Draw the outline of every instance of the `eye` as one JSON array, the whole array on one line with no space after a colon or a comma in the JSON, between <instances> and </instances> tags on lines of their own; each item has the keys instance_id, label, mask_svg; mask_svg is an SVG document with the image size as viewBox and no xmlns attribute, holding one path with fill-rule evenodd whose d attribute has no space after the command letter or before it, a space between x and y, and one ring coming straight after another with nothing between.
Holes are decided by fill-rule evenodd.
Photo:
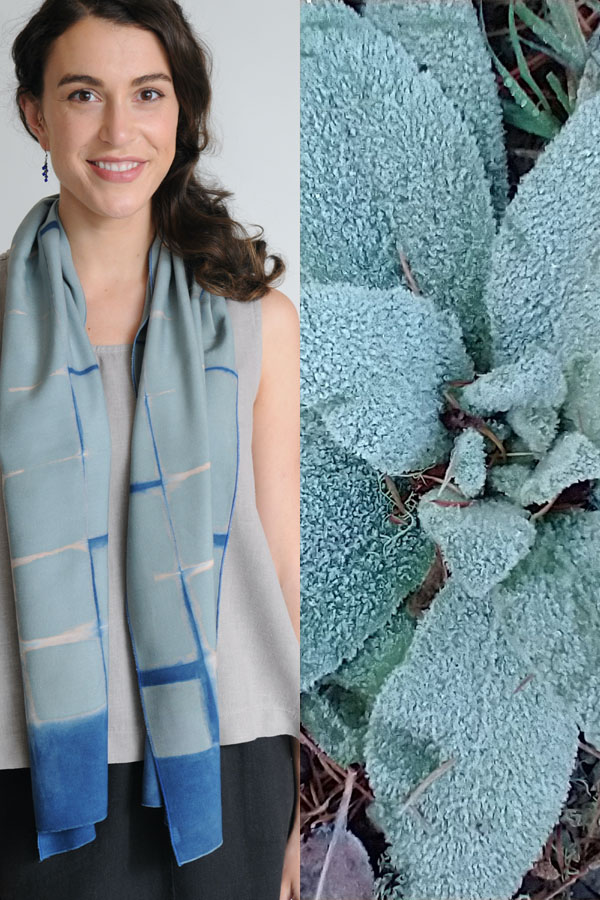
<instances>
[{"instance_id":1,"label":"eye","mask_svg":"<svg viewBox=\"0 0 600 900\"><path fill-rule=\"evenodd\" d=\"M154 101L165 95L156 89L151 89L147 88L140 91L140 94L150 94L152 93L157 94L157 97L148 99L146 102L156 102Z\"/></svg>"},{"instance_id":2,"label":"eye","mask_svg":"<svg viewBox=\"0 0 600 900\"><path fill-rule=\"evenodd\" d=\"M91 91L84 89L80 89L76 91L69 95L68 99L70 100L77 96L77 95L84 94L90 95L92 97L94 96ZM88 102L86 101L78 101L81 102Z\"/></svg>"}]
</instances>

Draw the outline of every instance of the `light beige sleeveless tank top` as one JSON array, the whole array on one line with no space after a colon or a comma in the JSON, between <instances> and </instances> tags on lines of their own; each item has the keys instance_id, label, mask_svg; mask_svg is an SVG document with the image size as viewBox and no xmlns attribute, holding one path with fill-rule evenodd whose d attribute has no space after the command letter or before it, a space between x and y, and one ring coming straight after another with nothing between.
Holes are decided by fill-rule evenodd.
<instances>
[{"instance_id":1,"label":"light beige sleeveless tank top","mask_svg":"<svg viewBox=\"0 0 600 900\"><path fill-rule=\"evenodd\" d=\"M260 376L262 352L260 300L245 302L226 300L234 328L238 382L238 410L240 453L237 491L222 579L217 650L217 667L221 744L232 744L285 733L299 737L299 648L256 505L252 455L252 412ZM111 431L112 454L109 505L109 763L142 760L144 748L144 724L125 610L125 556L131 431L136 400L131 379L131 345L97 345L95 349L104 386ZM3 497L0 490L0 768L28 767L29 763L16 618ZM0 255L0 353L5 297L7 253Z\"/></svg>"}]
</instances>

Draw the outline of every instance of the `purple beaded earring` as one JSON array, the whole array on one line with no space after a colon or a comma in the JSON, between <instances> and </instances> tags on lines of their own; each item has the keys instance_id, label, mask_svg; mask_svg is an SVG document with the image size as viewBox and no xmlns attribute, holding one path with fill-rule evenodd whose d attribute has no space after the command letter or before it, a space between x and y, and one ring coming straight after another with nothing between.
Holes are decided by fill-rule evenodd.
<instances>
[{"instance_id":1,"label":"purple beaded earring","mask_svg":"<svg viewBox=\"0 0 600 900\"><path fill-rule=\"evenodd\" d=\"M45 182L48 182L48 152L46 149L45 154L46 152L45 158L45 162L42 168L42 172Z\"/></svg>"}]
</instances>

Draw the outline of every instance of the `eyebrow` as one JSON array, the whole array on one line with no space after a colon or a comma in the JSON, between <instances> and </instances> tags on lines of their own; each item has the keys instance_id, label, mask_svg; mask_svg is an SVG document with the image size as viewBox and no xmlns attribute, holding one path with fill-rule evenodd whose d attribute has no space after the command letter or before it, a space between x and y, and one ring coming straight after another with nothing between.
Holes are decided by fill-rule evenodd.
<instances>
[{"instance_id":1,"label":"eyebrow","mask_svg":"<svg viewBox=\"0 0 600 900\"><path fill-rule=\"evenodd\" d=\"M58 82L57 87L73 83L84 83L96 87L104 87L104 81L86 74L67 74ZM160 80L172 83L172 79L164 73L155 73L140 76L132 80L131 85L133 87L140 86L150 81L156 81Z\"/></svg>"}]
</instances>

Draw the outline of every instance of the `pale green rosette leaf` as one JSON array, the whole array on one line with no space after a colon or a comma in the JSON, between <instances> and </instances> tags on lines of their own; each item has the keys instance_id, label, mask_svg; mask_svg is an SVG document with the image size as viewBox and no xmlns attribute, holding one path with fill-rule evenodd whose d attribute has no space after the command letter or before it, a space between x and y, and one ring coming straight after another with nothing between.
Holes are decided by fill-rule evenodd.
<instances>
[{"instance_id":1,"label":"pale green rosette leaf","mask_svg":"<svg viewBox=\"0 0 600 900\"><path fill-rule=\"evenodd\" d=\"M401 45L362 17L336 4L310 3L302 6L301 45L301 249L303 276L321 282L349 282L382 289L409 283L400 260L402 253L421 292L458 316L469 351L480 368L487 365L489 357L489 325L482 297L495 229L489 185L475 138L454 105L429 73L419 72L417 64Z\"/></svg>"},{"instance_id":2,"label":"pale green rosette leaf","mask_svg":"<svg viewBox=\"0 0 600 900\"><path fill-rule=\"evenodd\" d=\"M328 755L344 767L364 760L363 741L373 701L387 675L403 660L414 634L416 621L402 607L395 612L390 621L369 637L353 659L342 663L338 669L306 693L301 695L301 719L317 742Z\"/></svg>"},{"instance_id":3,"label":"pale green rosette leaf","mask_svg":"<svg viewBox=\"0 0 600 900\"><path fill-rule=\"evenodd\" d=\"M452 578L435 598L426 616L419 622L405 661L386 679L374 703L365 740L366 770L375 798L369 816L384 829L392 863L403 875L404 900L505 900L515 893L522 879L538 857L558 817L569 790L569 779L577 752L578 729L553 694L533 681L517 692L528 671L501 631L492 593L477 597L465 593ZM441 770L415 799L413 806L403 809L407 797L442 766Z\"/></svg>"},{"instance_id":4,"label":"pale green rosette leaf","mask_svg":"<svg viewBox=\"0 0 600 900\"><path fill-rule=\"evenodd\" d=\"M301 688L306 691L320 678L335 671L343 661L353 659L368 637L384 625L406 595L418 587L431 565L435 551L431 540L415 525L399 537L398 526L389 522L390 503L380 490L378 473L357 457L350 454L332 441L316 414L303 408L301 438L301 643Z\"/></svg>"},{"instance_id":5,"label":"pale green rosette leaf","mask_svg":"<svg viewBox=\"0 0 600 900\"><path fill-rule=\"evenodd\" d=\"M600 512L575 511L552 516L540 521L536 543L531 553L495 593L503 629L509 644L519 654L535 681L549 686L565 706L590 743L600 748L600 607L599 596L600 574Z\"/></svg>"},{"instance_id":6,"label":"pale green rosette leaf","mask_svg":"<svg viewBox=\"0 0 600 900\"><path fill-rule=\"evenodd\" d=\"M467 428L456 438L449 465L449 470L453 480L466 498L473 498L482 492L486 479L486 463L485 438L480 432L473 428Z\"/></svg>"},{"instance_id":7,"label":"pale green rosette leaf","mask_svg":"<svg viewBox=\"0 0 600 900\"><path fill-rule=\"evenodd\" d=\"M447 492L441 498L437 489L424 495L418 509L419 520L423 529L439 546L443 557L456 583L466 592L474 596L482 596L503 580L509 573L529 552L535 540L535 526L526 511L506 501L499 499L474 500L468 505L452 505L456 498L448 500L450 496Z\"/></svg>"},{"instance_id":8,"label":"pale green rosette leaf","mask_svg":"<svg viewBox=\"0 0 600 900\"><path fill-rule=\"evenodd\" d=\"M577 105L579 105L600 92L600 25L598 25L587 43L587 49L589 56L577 89Z\"/></svg>"},{"instance_id":9,"label":"pale green rosette leaf","mask_svg":"<svg viewBox=\"0 0 600 900\"><path fill-rule=\"evenodd\" d=\"M508 411L515 407L548 406L558 408L564 401L566 394L566 383L560 363L556 356L543 349L529 348L521 357L513 362L499 366L459 390L461 404L469 411L483 416Z\"/></svg>"},{"instance_id":10,"label":"pale green rosette leaf","mask_svg":"<svg viewBox=\"0 0 600 900\"><path fill-rule=\"evenodd\" d=\"M334 683L315 686L300 695L300 716L303 724L320 747L329 757L345 768L364 757L363 744L368 718L363 697L359 693L344 690Z\"/></svg>"},{"instance_id":11,"label":"pale green rosette leaf","mask_svg":"<svg viewBox=\"0 0 600 900\"><path fill-rule=\"evenodd\" d=\"M475 137L491 187L493 204L498 218L505 212L508 186L503 113L490 56L480 28L476 12L471 3L454 0L403 0L397 3L386 0L367 0L362 13L382 30L399 41L417 63L420 71L428 71L438 82L444 94L455 106Z\"/></svg>"},{"instance_id":12,"label":"pale green rosette leaf","mask_svg":"<svg viewBox=\"0 0 600 900\"><path fill-rule=\"evenodd\" d=\"M566 363L575 352L596 352L600 339L600 244L598 240L597 199L600 195L600 94L595 94L579 106L540 156L533 169L522 178L516 195L509 205L493 244L491 272L485 289L485 301L491 321L495 366L516 360L532 345L543 347Z\"/></svg>"},{"instance_id":13,"label":"pale green rosette leaf","mask_svg":"<svg viewBox=\"0 0 600 900\"><path fill-rule=\"evenodd\" d=\"M600 450L584 435L576 432L560 434L553 446L533 471L521 488L521 502L524 507L533 504L544 504L554 499L565 489L573 484L592 479L600 478Z\"/></svg>"},{"instance_id":14,"label":"pale green rosette leaf","mask_svg":"<svg viewBox=\"0 0 600 900\"><path fill-rule=\"evenodd\" d=\"M523 486L530 476L533 467L526 463L509 463L509 464L493 466L488 474L488 484L493 491L507 496L514 504L521 505L521 491Z\"/></svg>"},{"instance_id":15,"label":"pale green rosette leaf","mask_svg":"<svg viewBox=\"0 0 600 900\"><path fill-rule=\"evenodd\" d=\"M575 354L571 360L566 372L568 388L568 395L562 410L562 415L566 423L570 424L573 428L585 435L596 445L600 447L600 352L586 354Z\"/></svg>"},{"instance_id":16,"label":"pale green rosette leaf","mask_svg":"<svg viewBox=\"0 0 600 900\"><path fill-rule=\"evenodd\" d=\"M507 421L511 426L513 430L524 442L535 457L543 456L552 444L557 433L559 422L558 412L553 407L528 406L524 407L515 407L507 413Z\"/></svg>"},{"instance_id":17,"label":"pale green rosette leaf","mask_svg":"<svg viewBox=\"0 0 600 900\"><path fill-rule=\"evenodd\" d=\"M451 441L439 418L443 405L442 389L446 381L472 377L472 365L465 351L458 323L452 314L438 310L430 299L412 294L403 287L381 290L346 284L317 284L307 280L301 291L301 388L303 404L318 411L332 436L349 451L381 471L396 474L431 465L448 453Z\"/></svg>"}]
</instances>

